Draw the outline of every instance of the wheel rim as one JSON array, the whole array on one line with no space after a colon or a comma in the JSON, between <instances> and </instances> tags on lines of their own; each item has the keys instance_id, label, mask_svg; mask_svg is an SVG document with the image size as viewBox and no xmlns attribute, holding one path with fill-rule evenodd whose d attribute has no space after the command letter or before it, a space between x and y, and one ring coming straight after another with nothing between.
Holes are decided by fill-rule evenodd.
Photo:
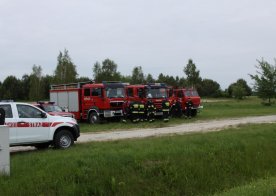
<instances>
[{"instance_id":1,"label":"wheel rim","mask_svg":"<svg viewBox=\"0 0 276 196\"><path fill-rule=\"evenodd\" d=\"M91 123L93 124L97 122L98 118L96 115L92 115L91 118Z\"/></svg>"},{"instance_id":2,"label":"wheel rim","mask_svg":"<svg viewBox=\"0 0 276 196\"><path fill-rule=\"evenodd\" d=\"M70 147L71 143L71 139L70 136L66 135L63 135L60 139L60 145L63 149L64 148Z\"/></svg>"}]
</instances>

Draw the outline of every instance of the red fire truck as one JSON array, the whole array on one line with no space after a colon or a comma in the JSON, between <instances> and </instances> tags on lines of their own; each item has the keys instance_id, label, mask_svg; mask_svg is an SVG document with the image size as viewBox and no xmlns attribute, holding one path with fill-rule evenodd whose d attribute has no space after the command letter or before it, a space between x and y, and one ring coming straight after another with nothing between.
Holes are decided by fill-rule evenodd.
<instances>
[{"instance_id":1,"label":"red fire truck","mask_svg":"<svg viewBox=\"0 0 276 196\"><path fill-rule=\"evenodd\" d=\"M196 89L190 88L170 88L169 92L170 98L169 98L171 105L171 114L175 116L181 116L182 114L186 114L186 110L187 108L186 106L188 99L191 99L193 105L191 113L192 116L196 116L200 109L204 107L201 106L201 100Z\"/></svg>"},{"instance_id":2,"label":"red fire truck","mask_svg":"<svg viewBox=\"0 0 276 196\"><path fill-rule=\"evenodd\" d=\"M103 119L114 118L119 118L123 116L123 105L125 97L125 93L124 84L120 82L108 82L98 83L87 82L83 83L79 83L56 85L51 85L50 94L50 100L54 102L61 107L68 109L68 112L74 113L76 120L86 120L92 124L96 123Z\"/></svg>"},{"instance_id":3,"label":"red fire truck","mask_svg":"<svg viewBox=\"0 0 276 196\"><path fill-rule=\"evenodd\" d=\"M165 84L161 83L152 83L154 84L138 85L128 85L124 88L126 88L126 103L129 105L134 102L137 102L145 105L145 110L147 110L147 105L149 104L153 104L155 108L154 115L157 116L163 116L164 121L168 120L169 108L169 103L167 99L168 98L168 94L167 87Z\"/></svg>"}]
</instances>

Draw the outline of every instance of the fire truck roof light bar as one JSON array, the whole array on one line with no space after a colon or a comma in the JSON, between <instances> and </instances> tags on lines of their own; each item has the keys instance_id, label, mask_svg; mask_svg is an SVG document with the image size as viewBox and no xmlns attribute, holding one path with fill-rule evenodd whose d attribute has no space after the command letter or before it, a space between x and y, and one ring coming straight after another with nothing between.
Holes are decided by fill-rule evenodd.
<instances>
[{"instance_id":1,"label":"fire truck roof light bar","mask_svg":"<svg viewBox=\"0 0 276 196\"><path fill-rule=\"evenodd\" d=\"M66 84L59 84L51 85L51 90L57 90L62 89L60 90L68 89L81 88L81 86L83 86L85 84L94 83L94 81L89 81L85 82L72 83Z\"/></svg>"},{"instance_id":2,"label":"fire truck roof light bar","mask_svg":"<svg viewBox=\"0 0 276 196\"><path fill-rule=\"evenodd\" d=\"M153 86L158 86L162 87L166 87L168 86L164 83L149 83L146 85Z\"/></svg>"},{"instance_id":3,"label":"fire truck roof light bar","mask_svg":"<svg viewBox=\"0 0 276 196\"><path fill-rule=\"evenodd\" d=\"M8 100L0 100L0 102L14 102L14 100L10 100L12 99Z\"/></svg>"},{"instance_id":4,"label":"fire truck roof light bar","mask_svg":"<svg viewBox=\"0 0 276 196\"><path fill-rule=\"evenodd\" d=\"M120 81L102 81L103 84L107 84L118 83L123 83Z\"/></svg>"}]
</instances>

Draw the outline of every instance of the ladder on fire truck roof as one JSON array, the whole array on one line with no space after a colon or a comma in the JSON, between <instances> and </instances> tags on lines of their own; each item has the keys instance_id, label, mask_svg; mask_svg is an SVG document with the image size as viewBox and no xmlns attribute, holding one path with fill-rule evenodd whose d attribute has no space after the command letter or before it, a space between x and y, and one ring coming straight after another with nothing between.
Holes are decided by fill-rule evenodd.
<instances>
[{"instance_id":1,"label":"ladder on fire truck roof","mask_svg":"<svg viewBox=\"0 0 276 196\"><path fill-rule=\"evenodd\" d=\"M82 86L86 84L91 84L95 82L93 81L89 81L85 82L72 83L66 84L57 84L49 86L51 87L51 90L61 90L74 89L78 89L82 87Z\"/></svg>"}]
</instances>

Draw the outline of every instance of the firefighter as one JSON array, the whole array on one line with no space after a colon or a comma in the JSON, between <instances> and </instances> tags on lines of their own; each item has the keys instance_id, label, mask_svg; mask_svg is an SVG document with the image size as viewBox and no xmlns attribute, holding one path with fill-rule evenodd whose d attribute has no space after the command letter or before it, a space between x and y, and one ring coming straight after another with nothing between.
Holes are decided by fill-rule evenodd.
<instances>
[{"instance_id":1,"label":"firefighter","mask_svg":"<svg viewBox=\"0 0 276 196\"><path fill-rule=\"evenodd\" d=\"M145 109L145 105L143 103L139 103L139 119L142 123L144 121Z\"/></svg>"},{"instance_id":2,"label":"firefighter","mask_svg":"<svg viewBox=\"0 0 276 196\"><path fill-rule=\"evenodd\" d=\"M168 100L164 100L162 103L162 107L163 117L163 121L166 122L169 120L169 116L170 104Z\"/></svg>"},{"instance_id":3,"label":"firefighter","mask_svg":"<svg viewBox=\"0 0 276 196\"><path fill-rule=\"evenodd\" d=\"M171 108L171 109L170 113L172 117L181 117L183 113L182 112L181 104L178 100L177 102L175 102Z\"/></svg>"},{"instance_id":4,"label":"firefighter","mask_svg":"<svg viewBox=\"0 0 276 196\"><path fill-rule=\"evenodd\" d=\"M130 104L130 117L132 122L139 122L139 104L138 102L134 102Z\"/></svg>"},{"instance_id":5,"label":"firefighter","mask_svg":"<svg viewBox=\"0 0 276 196\"><path fill-rule=\"evenodd\" d=\"M156 109L154 105L151 101L148 101L146 105L146 118L149 122L153 122L155 120L154 116L155 118L155 113Z\"/></svg>"},{"instance_id":6,"label":"firefighter","mask_svg":"<svg viewBox=\"0 0 276 196\"><path fill-rule=\"evenodd\" d=\"M186 103L185 102L186 106L186 118L191 118L192 117L192 113L193 103L190 97L189 97Z\"/></svg>"},{"instance_id":7,"label":"firefighter","mask_svg":"<svg viewBox=\"0 0 276 196\"><path fill-rule=\"evenodd\" d=\"M123 107L123 117L122 122L126 123L127 122L127 118L129 117L130 112L129 103L128 102L124 102Z\"/></svg>"}]
</instances>

